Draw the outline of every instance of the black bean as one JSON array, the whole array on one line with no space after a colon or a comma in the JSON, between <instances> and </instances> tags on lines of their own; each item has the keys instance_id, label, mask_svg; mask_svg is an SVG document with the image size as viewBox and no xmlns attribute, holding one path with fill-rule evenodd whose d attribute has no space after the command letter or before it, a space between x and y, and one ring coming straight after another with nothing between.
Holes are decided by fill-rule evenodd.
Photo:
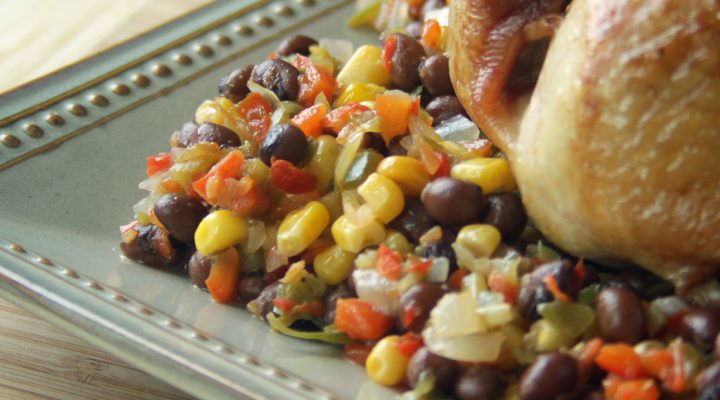
<instances>
[{"instance_id":1,"label":"black bean","mask_svg":"<svg viewBox=\"0 0 720 400\"><path fill-rule=\"evenodd\" d=\"M720 333L716 336L714 347L715 345L715 357L716 359L720 359Z\"/></svg>"},{"instance_id":2,"label":"black bean","mask_svg":"<svg viewBox=\"0 0 720 400\"><path fill-rule=\"evenodd\" d=\"M531 272L529 277L523 279L518 298L518 309L523 317L530 321L536 321L539 317L536 307L540 304L553 301L555 296L548 289L544 281L548 275L553 277L562 291L566 294L574 298L577 294L579 290L579 280L572 265L567 261L562 261L553 261L541 265Z\"/></svg>"},{"instance_id":3,"label":"black bean","mask_svg":"<svg viewBox=\"0 0 720 400\"><path fill-rule=\"evenodd\" d=\"M602 289L598 295L596 306L596 313L601 334L604 339L613 342L624 342L634 344L640 341L645 337L647 330L647 315L640 299L633 290L622 287L607 287Z\"/></svg>"},{"instance_id":4,"label":"black bean","mask_svg":"<svg viewBox=\"0 0 720 400\"><path fill-rule=\"evenodd\" d=\"M409 383L412 387L416 387L419 382L422 373L432 373L435 379L435 388L445 391L450 391L454 384L459 367L456 361L440 356L429 351L426 347L422 347L413 354L409 361L406 371L406 376Z\"/></svg>"},{"instance_id":5,"label":"black bean","mask_svg":"<svg viewBox=\"0 0 720 400\"><path fill-rule=\"evenodd\" d=\"M378 133L374 132L364 132L361 141L361 147L367 149L371 149L376 150L379 154L384 155L388 155L388 148L382 135Z\"/></svg>"},{"instance_id":6,"label":"black bean","mask_svg":"<svg viewBox=\"0 0 720 400\"><path fill-rule=\"evenodd\" d=\"M325 299L325 314L323 318L326 323L330 324L334 322L336 306L337 300L345 298L350 298L355 296L351 288L346 283L342 283L336 287L331 289L328 293ZM346 282L351 283L353 279L350 279Z\"/></svg>"},{"instance_id":7,"label":"black bean","mask_svg":"<svg viewBox=\"0 0 720 400\"><path fill-rule=\"evenodd\" d=\"M406 26L405 30L406 34L411 37L416 39L420 39L422 35L422 23L418 21L412 21Z\"/></svg>"},{"instance_id":8,"label":"black bean","mask_svg":"<svg viewBox=\"0 0 720 400\"><path fill-rule=\"evenodd\" d=\"M702 352L711 352L714 346L714 343L720 331L720 313L710 309L695 308L687 312L683 317L680 323L679 329L679 333L682 338L698 347Z\"/></svg>"},{"instance_id":9,"label":"black bean","mask_svg":"<svg viewBox=\"0 0 720 400\"><path fill-rule=\"evenodd\" d=\"M278 59L274 59L265 61L255 67L252 74L252 80L264 87L272 91L282 100L288 100L293 101L297 100L299 93L299 85L298 80L300 73L296 68L284 60Z\"/></svg>"},{"instance_id":10,"label":"black bean","mask_svg":"<svg viewBox=\"0 0 720 400\"><path fill-rule=\"evenodd\" d=\"M424 327L429 317L432 310L437 303L448 291L446 286L437 282L423 282L412 286L401 295L400 301L403 311L401 314L401 323L407 330L420 333Z\"/></svg>"},{"instance_id":11,"label":"black bean","mask_svg":"<svg viewBox=\"0 0 720 400\"><path fill-rule=\"evenodd\" d=\"M426 109L429 115L433 117L433 126L437 125L440 123L457 115L464 115L465 111L457 97L450 95L446 95L444 96L440 96L435 98L427 104Z\"/></svg>"},{"instance_id":12,"label":"black bean","mask_svg":"<svg viewBox=\"0 0 720 400\"><path fill-rule=\"evenodd\" d=\"M170 193L162 196L158 199L153 209L155 214L158 219L174 238L186 244L193 244L195 231L200 222L208 213L206 208L201 201L184 193Z\"/></svg>"},{"instance_id":13,"label":"black bean","mask_svg":"<svg viewBox=\"0 0 720 400\"><path fill-rule=\"evenodd\" d=\"M444 0L426 0L423 5L421 15L422 20L425 20L425 18L430 11L441 9L446 6L446 1Z\"/></svg>"},{"instance_id":14,"label":"black bean","mask_svg":"<svg viewBox=\"0 0 720 400\"><path fill-rule=\"evenodd\" d=\"M241 278L238 283L238 292L237 296L239 301L243 303L246 303L258 297L261 293L264 287L264 283L262 277L256 274L248 275Z\"/></svg>"},{"instance_id":15,"label":"black bean","mask_svg":"<svg viewBox=\"0 0 720 400\"><path fill-rule=\"evenodd\" d=\"M161 227L151 224L139 225L133 228L135 235L129 242L121 241L120 248L125 256L134 261L153 267L166 267L175 265L183 257L179 250L174 247L167 230Z\"/></svg>"},{"instance_id":16,"label":"black bean","mask_svg":"<svg viewBox=\"0 0 720 400\"><path fill-rule=\"evenodd\" d=\"M568 393L572 391L576 385L579 373L577 361L571 356L564 353L556 352L539 356L537 360L526 369L521 378L519 386L520 400L551 400L560 395Z\"/></svg>"},{"instance_id":17,"label":"black bean","mask_svg":"<svg viewBox=\"0 0 720 400\"><path fill-rule=\"evenodd\" d=\"M455 252L452 246L457 236L456 232L446 228L442 228L440 240L430 242L422 245L421 250L422 257L428 258L445 257L449 262L450 269L449 270L449 274L458 269Z\"/></svg>"},{"instance_id":18,"label":"black bean","mask_svg":"<svg viewBox=\"0 0 720 400\"><path fill-rule=\"evenodd\" d=\"M184 148L190 146L192 138L197 135L198 125L194 122L190 121L183 124L180 130L174 132L171 138L171 145L174 147L182 147Z\"/></svg>"},{"instance_id":19,"label":"black bean","mask_svg":"<svg viewBox=\"0 0 720 400\"><path fill-rule=\"evenodd\" d=\"M407 133L403 135L395 136L389 142L387 156L403 156L407 155L407 149L401 145L401 141L405 138L409 136Z\"/></svg>"},{"instance_id":20,"label":"black bean","mask_svg":"<svg viewBox=\"0 0 720 400\"><path fill-rule=\"evenodd\" d=\"M501 374L496 370L488 366L476 366L467 370L460 376L455 384L454 393L461 400L493 400L501 398L505 387Z\"/></svg>"},{"instance_id":21,"label":"black bean","mask_svg":"<svg viewBox=\"0 0 720 400\"><path fill-rule=\"evenodd\" d=\"M394 84L400 89L407 91L414 90L420 83L419 73L418 69L425 55L424 49L418 41L409 36L399 33L394 34L397 41L397 45L391 59L393 67L391 73Z\"/></svg>"},{"instance_id":22,"label":"black bean","mask_svg":"<svg viewBox=\"0 0 720 400\"><path fill-rule=\"evenodd\" d=\"M273 158L286 160L294 164L300 162L305 156L309 143L302 130L291 124L279 124L272 127L268 132L260 147L259 152L260 159L269 167Z\"/></svg>"},{"instance_id":23,"label":"black bean","mask_svg":"<svg viewBox=\"0 0 720 400\"><path fill-rule=\"evenodd\" d=\"M280 287L280 282L274 282L263 289L257 298L253 300L254 304L254 310L260 318L266 319L267 314L273 311L274 306L272 301L276 298Z\"/></svg>"},{"instance_id":24,"label":"black bean","mask_svg":"<svg viewBox=\"0 0 720 400\"><path fill-rule=\"evenodd\" d=\"M428 91L431 94L435 96L446 95L454 95L454 90L449 73L448 57L442 54L438 54L427 58L423 63L420 69L420 76L422 83Z\"/></svg>"},{"instance_id":25,"label":"black bean","mask_svg":"<svg viewBox=\"0 0 720 400\"><path fill-rule=\"evenodd\" d=\"M430 182L423 190L421 195L421 199L431 217L442 224L449 225L464 225L476 221L481 213L485 208L487 204L481 189L478 185L449 177L441 177Z\"/></svg>"},{"instance_id":26,"label":"black bean","mask_svg":"<svg viewBox=\"0 0 720 400\"><path fill-rule=\"evenodd\" d=\"M276 52L278 56L286 57L296 53L306 56L310 54L309 48L318 43L315 39L304 35L295 35L285 39L277 48Z\"/></svg>"},{"instance_id":27,"label":"black bean","mask_svg":"<svg viewBox=\"0 0 720 400\"><path fill-rule=\"evenodd\" d=\"M254 66L252 65L247 65L231 72L220 80L218 87L218 90L220 95L229 99L233 102L236 103L243 99L248 95L250 91L247 85L248 82L251 77Z\"/></svg>"},{"instance_id":28,"label":"black bean","mask_svg":"<svg viewBox=\"0 0 720 400\"><path fill-rule=\"evenodd\" d=\"M195 286L205 289L207 284L205 282L209 276L212 264L212 260L209 258L196 251L191 257L188 263L188 275Z\"/></svg>"},{"instance_id":29,"label":"black bean","mask_svg":"<svg viewBox=\"0 0 720 400\"><path fill-rule=\"evenodd\" d=\"M206 123L202 123L190 138L188 145L207 142L215 143L222 147L235 147L240 146L242 142L238 135L232 130L224 126L207 122Z\"/></svg>"},{"instance_id":30,"label":"black bean","mask_svg":"<svg viewBox=\"0 0 720 400\"><path fill-rule=\"evenodd\" d=\"M492 194L487 197L487 201L489 206L486 213L482 218L482 222L495 226L500 231L504 241L511 241L517 238L521 234L527 223L527 215L523 205L519 197L513 193L502 193L500 194Z\"/></svg>"},{"instance_id":31,"label":"black bean","mask_svg":"<svg viewBox=\"0 0 720 400\"><path fill-rule=\"evenodd\" d=\"M407 198L405 202L405 206L402 212L390 224L391 228L399 231L412 240L417 243L422 235L429 229L435 226L435 222L431 218L422 202L416 198Z\"/></svg>"}]
</instances>

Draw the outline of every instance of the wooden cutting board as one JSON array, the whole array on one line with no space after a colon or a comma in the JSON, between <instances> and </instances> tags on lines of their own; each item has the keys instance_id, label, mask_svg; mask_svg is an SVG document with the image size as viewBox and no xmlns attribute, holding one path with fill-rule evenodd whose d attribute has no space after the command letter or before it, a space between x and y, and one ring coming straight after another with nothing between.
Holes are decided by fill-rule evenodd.
<instances>
[{"instance_id":1,"label":"wooden cutting board","mask_svg":"<svg viewBox=\"0 0 720 400\"><path fill-rule=\"evenodd\" d=\"M213 0L0 0L0 24L3 28L3 38L0 43L0 93L115 45L208 3ZM180 400L193 398L176 389L9 303L0 299L0 399L35 400L146 400L167 399Z\"/></svg>"}]
</instances>

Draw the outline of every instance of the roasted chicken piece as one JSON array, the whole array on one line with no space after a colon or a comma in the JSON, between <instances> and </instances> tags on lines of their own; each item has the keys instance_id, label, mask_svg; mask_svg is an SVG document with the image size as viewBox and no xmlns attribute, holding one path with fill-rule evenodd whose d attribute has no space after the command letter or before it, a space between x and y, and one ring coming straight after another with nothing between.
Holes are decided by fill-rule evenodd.
<instances>
[{"instance_id":1,"label":"roasted chicken piece","mask_svg":"<svg viewBox=\"0 0 720 400\"><path fill-rule=\"evenodd\" d=\"M720 0L575 0L571 3L555 0L453 0L451 7L450 65L456 92L473 119L506 154L509 159L527 210L537 227L554 243L576 255L616 265L637 264L675 283L680 290L717 274L720 264L720 100ZM547 54L543 53L545 38L553 35Z\"/></svg>"}]
</instances>

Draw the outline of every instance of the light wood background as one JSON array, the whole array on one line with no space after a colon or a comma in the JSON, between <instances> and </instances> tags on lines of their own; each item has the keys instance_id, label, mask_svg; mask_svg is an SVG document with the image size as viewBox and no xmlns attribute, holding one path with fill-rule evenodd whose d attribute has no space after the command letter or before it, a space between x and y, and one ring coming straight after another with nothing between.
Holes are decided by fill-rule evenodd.
<instances>
[{"instance_id":1,"label":"light wood background","mask_svg":"<svg viewBox=\"0 0 720 400\"><path fill-rule=\"evenodd\" d=\"M0 0L0 25L2 32L0 43L0 94L23 83L44 75L141 33L208 3L213 0ZM168 399L179 400L192 399L188 395L131 366L7 302L0 300L0 399L35 400L145 400Z\"/></svg>"}]
</instances>

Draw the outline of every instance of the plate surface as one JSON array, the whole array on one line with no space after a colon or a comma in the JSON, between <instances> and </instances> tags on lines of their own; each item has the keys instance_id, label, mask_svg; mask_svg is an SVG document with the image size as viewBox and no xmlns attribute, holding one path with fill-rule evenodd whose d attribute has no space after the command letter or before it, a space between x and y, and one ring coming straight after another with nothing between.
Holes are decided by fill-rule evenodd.
<instances>
[{"instance_id":1,"label":"plate surface","mask_svg":"<svg viewBox=\"0 0 720 400\"><path fill-rule=\"evenodd\" d=\"M167 150L170 133L193 116L197 105L216 94L217 80L239 65L261 61L287 32L298 31L316 37L349 38L357 43L377 41L376 33L345 29L344 22L354 10L350 0L288 0L279 2L257 1L220 2L126 44L0 98L0 295L24 307L201 399L267 398L272 399L317 399L392 398L396 393L368 382L363 369L342 359L339 348L283 337L242 309L213 303L207 294L191 286L188 278L121 261L118 250L119 226L132 219L131 206L145 194L135 187L144 177L145 156Z\"/></svg>"}]
</instances>

